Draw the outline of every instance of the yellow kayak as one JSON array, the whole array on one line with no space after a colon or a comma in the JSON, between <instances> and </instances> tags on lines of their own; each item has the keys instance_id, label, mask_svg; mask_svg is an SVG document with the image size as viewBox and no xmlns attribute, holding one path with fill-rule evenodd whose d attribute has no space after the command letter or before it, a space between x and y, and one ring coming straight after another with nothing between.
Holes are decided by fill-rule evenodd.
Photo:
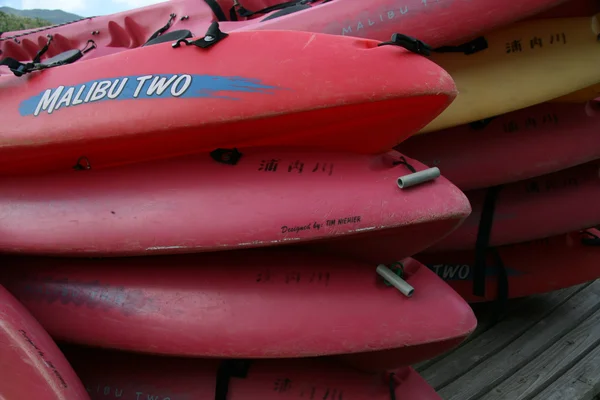
<instances>
[{"instance_id":1,"label":"yellow kayak","mask_svg":"<svg viewBox=\"0 0 600 400\"><path fill-rule=\"evenodd\" d=\"M596 85L600 84L600 42L598 38L600 13L591 17L546 19L523 21L483 36L488 47L469 55L455 52L432 53L431 58L451 74L459 90L459 95L449 107L418 133L425 133L435 131L506 113L557 98Z\"/></svg>"},{"instance_id":2,"label":"yellow kayak","mask_svg":"<svg viewBox=\"0 0 600 400\"><path fill-rule=\"evenodd\" d=\"M551 100L551 102L562 103L583 103L590 100L600 97L600 84L596 84L583 89L555 99Z\"/></svg>"}]
</instances>

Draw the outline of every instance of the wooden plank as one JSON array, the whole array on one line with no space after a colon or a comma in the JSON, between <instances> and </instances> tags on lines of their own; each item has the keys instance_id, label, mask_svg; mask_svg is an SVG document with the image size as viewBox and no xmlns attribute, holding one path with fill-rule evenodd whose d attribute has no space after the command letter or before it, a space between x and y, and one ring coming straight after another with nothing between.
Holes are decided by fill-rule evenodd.
<instances>
[{"instance_id":1,"label":"wooden plank","mask_svg":"<svg viewBox=\"0 0 600 400\"><path fill-rule=\"evenodd\" d=\"M600 345L600 310L595 313L549 348L487 394L479 400L502 400L506 399L517 400L529 400L554 382L563 375L591 351ZM600 375L595 378L600 382Z\"/></svg>"},{"instance_id":2,"label":"wooden plank","mask_svg":"<svg viewBox=\"0 0 600 400\"><path fill-rule=\"evenodd\" d=\"M492 309L493 307L491 303L478 303L471 305L477 318L477 326L474 332L465 339L454 351L472 341L492 327L494 322L493 318ZM452 351L442 354L432 359L415 364L413 367L419 373L430 367L434 364L451 355ZM508 302L506 309L507 314L511 314L522 307L523 303L532 300L529 298L522 298L518 299L513 299Z\"/></svg>"},{"instance_id":3,"label":"wooden plank","mask_svg":"<svg viewBox=\"0 0 600 400\"><path fill-rule=\"evenodd\" d=\"M517 337L512 336L511 341L501 347L501 351L488 358L459 378L437 391L445 400L472 400L484 394L503 381L531 359L538 356L542 352L600 308L600 281L595 281L546 316L525 332ZM500 324L495 328L488 332L494 332L500 328ZM489 347L497 347L495 343L489 343ZM523 326L527 321L523 318L522 322ZM510 336L510 332L505 332L506 336Z\"/></svg>"},{"instance_id":4,"label":"wooden plank","mask_svg":"<svg viewBox=\"0 0 600 400\"><path fill-rule=\"evenodd\" d=\"M600 346L598 346L571 369L540 393L531 400L591 400L600 393Z\"/></svg>"},{"instance_id":5,"label":"wooden plank","mask_svg":"<svg viewBox=\"0 0 600 400\"><path fill-rule=\"evenodd\" d=\"M440 390L495 354L524 332L537 321L568 300L579 291L590 284L586 284L564 289L540 296L531 296L527 302L522 302L521 307L515 310L493 328L483 333L476 339L455 350L446 357L420 372L421 376L433 386L436 390Z\"/></svg>"}]
</instances>

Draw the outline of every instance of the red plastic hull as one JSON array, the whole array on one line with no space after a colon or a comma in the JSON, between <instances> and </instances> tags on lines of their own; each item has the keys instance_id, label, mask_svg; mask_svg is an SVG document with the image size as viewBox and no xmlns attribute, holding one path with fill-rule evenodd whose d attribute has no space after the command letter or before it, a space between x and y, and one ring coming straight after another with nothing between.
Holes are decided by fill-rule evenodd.
<instances>
[{"instance_id":1,"label":"red plastic hull","mask_svg":"<svg viewBox=\"0 0 600 400\"><path fill-rule=\"evenodd\" d=\"M368 154L385 152L419 130L444 110L457 94L455 84L446 71L428 59L395 46L377 46L378 41L304 32L234 32L212 47L203 50L195 46L172 48L169 42L35 72L22 77L0 76L0 107L4 116L0 134L0 174L35 173L46 170L66 170L72 168L80 157L86 156L93 168L103 167L194 153L207 153L217 148L244 148L262 146L308 147ZM394 65L394 73L390 73L389 65Z\"/></svg>"},{"instance_id":2,"label":"red plastic hull","mask_svg":"<svg viewBox=\"0 0 600 400\"><path fill-rule=\"evenodd\" d=\"M600 146L598 146L598 130L600 130L600 105L594 101L588 104L567 104L545 103L496 117L483 128L477 129L466 125L429 134L413 136L396 147L399 151L428 165L439 167L443 175L464 191L514 182L556 172L600 158Z\"/></svg>"},{"instance_id":3,"label":"red plastic hull","mask_svg":"<svg viewBox=\"0 0 600 400\"><path fill-rule=\"evenodd\" d=\"M334 400L390 400L390 377L397 399L424 400L441 400L432 387L411 368L407 367L393 371L394 376L365 374L342 366L328 358L297 360L266 360L252 361L245 377L231 377L228 386L228 400L265 400L285 398L325 399ZM109 399L131 400L152 399L156 400L179 399L214 399L219 360L160 358L113 352L100 352L74 348L66 351L84 383L92 400Z\"/></svg>"},{"instance_id":4,"label":"red plastic hull","mask_svg":"<svg viewBox=\"0 0 600 400\"><path fill-rule=\"evenodd\" d=\"M581 242L583 237L590 239L590 235L574 232L545 239L513 245L497 247L497 250L508 273L509 287L509 298L521 297L556 290L594 280L600 277L600 239L596 245L587 245ZM474 265L474 251L458 251L416 255L416 257L434 271L465 299L470 302L492 301L497 298L497 272L494 266L494 259L489 257L486 278L486 294L484 298L473 295L473 283L472 276ZM589 229L596 235L600 235L599 230Z\"/></svg>"},{"instance_id":5,"label":"red plastic hull","mask_svg":"<svg viewBox=\"0 0 600 400\"><path fill-rule=\"evenodd\" d=\"M501 189L497 199L489 246L496 246L524 242L582 229L600 224L600 207L595 206L600 202L600 185L599 162L595 161L551 174L510 184ZM482 208L486 192L485 189L467 193L474 211L462 225L446 237L426 250L428 252L467 249L473 249L475 245ZM507 158L505 162L509 163L511 158Z\"/></svg>"},{"instance_id":6,"label":"red plastic hull","mask_svg":"<svg viewBox=\"0 0 600 400\"><path fill-rule=\"evenodd\" d=\"M366 7L362 0L336 0L263 22L270 14L256 16L251 19L234 22L226 21L221 22L224 31L241 30L293 30L343 35L388 41L393 33L400 33L415 37L435 47L465 41L486 31L492 30L538 13L565 2L565 0L524 0L510 7L493 0L406 0L400 3L394 0L371 0ZM93 57L111 51L120 51L140 46L145 43L152 34L169 20L169 14L174 13L176 17L167 33L174 30L188 29L196 36L202 36L211 22L217 19L204 1L170 1L121 13L88 19L71 24L34 33L21 38L22 45L9 41L0 42L0 48L5 55L24 60L30 60L47 41L46 34L55 35L56 44L49 49L51 55L76 47L82 47L89 40L95 40L101 51L89 54ZM245 7L253 11L282 1L262 1L252 0L239 2ZM232 1L219 1L227 19ZM181 20L181 16L188 16L188 19Z\"/></svg>"},{"instance_id":7,"label":"red plastic hull","mask_svg":"<svg viewBox=\"0 0 600 400\"><path fill-rule=\"evenodd\" d=\"M0 286L0 368L2 379L0 386L0 398L8 400L19 399L54 400L84 400L89 398L82 384L61 352L45 330L40 325L29 313L4 287Z\"/></svg>"},{"instance_id":8,"label":"red plastic hull","mask_svg":"<svg viewBox=\"0 0 600 400\"><path fill-rule=\"evenodd\" d=\"M208 254L190 257L178 256L93 260L77 259L13 259L6 261L15 267L3 273L1 280L29 309L54 338L81 344L149 353L222 358L279 358L350 354L380 350L392 350L383 355L375 354L371 368L409 365L448 350L464 339L476 327L476 319L465 301L426 267L411 259L405 259L406 281L416 289L410 299L392 287L387 287L375 271L376 265L356 262L350 259L311 255L307 252L267 250Z\"/></svg>"},{"instance_id":9,"label":"red plastic hull","mask_svg":"<svg viewBox=\"0 0 600 400\"><path fill-rule=\"evenodd\" d=\"M379 230L388 230L397 237L412 229L427 230L428 234L406 239L404 250L416 252L436 241L461 223L471 211L466 195L443 177L405 190L397 186L397 177L411 173L404 165L394 165L400 153L371 156L346 153L300 152L290 149L245 151L236 166L219 163L207 155L187 157L101 170L75 171L35 176L5 177L0 180L0 247L3 252L79 256L106 256L188 253L281 245L350 236L358 237ZM426 168L415 160L407 159L418 171Z\"/></svg>"}]
</instances>

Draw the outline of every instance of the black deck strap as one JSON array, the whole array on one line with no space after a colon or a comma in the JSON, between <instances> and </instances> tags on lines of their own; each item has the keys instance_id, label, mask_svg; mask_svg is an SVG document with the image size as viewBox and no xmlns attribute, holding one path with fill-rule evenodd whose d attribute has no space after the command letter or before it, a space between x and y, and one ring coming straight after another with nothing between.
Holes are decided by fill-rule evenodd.
<instances>
[{"instance_id":1,"label":"black deck strap","mask_svg":"<svg viewBox=\"0 0 600 400\"><path fill-rule=\"evenodd\" d=\"M265 14L269 13L273 11L282 10L290 7L297 6L302 6L307 5L318 0L292 0L285 2L267 7L256 11L252 11L248 10L242 6L236 1L234 1L234 7L238 15L242 17L249 17L260 14Z\"/></svg>"},{"instance_id":2,"label":"black deck strap","mask_svg":"<svg viewBox=\"0 0 600 400\"><path fill-rule=\"evenodd\" d=\"M156 38L161 35L170 28L177 14L171 13L169 17L170 17L167 23L166 24L151 35L146 42L146 43Z\"/></svg>"},{"instance_id":3,"label":"black deck strap","mask_svg":"<svg viewBox=\"0 0 600 400\"><path fill-rule=\"evenodd\" d=\"M223 32L219 29L219 23L215 20L210 26L207 31L204 37L193 41L189 41L185 39L181 39L171 45L174 49L180 47L181 43L185 43L187 45L185 46L194 45L201 48L207 48L219 42L228 36L228 34Z\"/></svg>"},{"instance_id":4,"label":"black deck strap","mask_svg":"<svg viewBox=\"0 0 600 400\"><path fill-rule=\"evenodd\" d=\"M489 47L486 39L482 36L469 42L456 46L445 46L437 48L433 51L439 53L458 52L467 55L473 54L480 51L487 49Z\"/></svg>"},{"instance_id":5,"label":"black deck strap","mask_svg":"<svg viewBox=\"0 0 600 400\"><path fill-rule=\"evenodd\" d=\"M421 41L413 37L397 33L393 33L390 41L384 42L379 43L378 46L392 45L402 47L414 53L426 56L429 56L433 50L432 47Z\"/></svg>"},{"instance_id":6,"label":"black deck strap","mask_svg":"<svg viewBox=\"0 0 600 400\"><path fill-rule=\"evenodd\" d=\"M497 296L493 304L492 323L493 325L505 317L509 295L509 287L508 274L506 268L500 255L496 248L490 248L489 251L493 259L493 264L497 272Z\"/></svg>"},{"instance_id":7,"label":"black deck strap","mask_svg":"<svg viewBox=\"0 0 600 400\"><path fill-rule=\"evenodd\" d=\"M486 264L486 254L488 250L495 212L495 207L497 198L502 186L501 185L488 188L486 194L480 218L475 247L475 262L473 274L473 294L477 296L485 296Z\"/></svg>"},{"instance_id":8,"label":"black deck strap","mask_svg":"<svg viewBox=\"0 0 600 400\"><path fill-rule=\"evenodd\" d=\"M215 400L228 400L228 394L230 378L246 378L250 367L251 361L249 360L224 360L219 366L216 377Z\"/></svg>"},{"instance_id":9,"label":"black deck strap","mask_svg":"<svg viewBox=\"0 0 600 400\"><path fill-rule=\"evenodd\" d=\"M298 5L291 6L278 11L268 16L261 20L261 22L267 21L300 11L301 11L312 8L310 5L306 4L296 4Z\"/></svg>"},{"instance_id":10,"label":"black deck strap","mask_svg":"<svg viewBox=\"0 0 600 400\"><path fill-rule=\"evenodd\" d=\"M10 70L15 76L19 77L26 73L30 72L36 66L32 63L22 63L17 60L10 57L0 60L0 65L7 66Z\"/></svg>"},{"instance_id":11,"label":"black deck strap","mask_svg":"<svg viewBox=\"0 0 600 400\"><path fill-rule=\"evenodd\" d=\"M391 372L389 376L389 388L390 400L396 400L396 396L395 385L394 379L395 373Z\"/></svg>"},{"instance_id":12,"label":"black deck strap","mask_svg":"<svg viewBox=\"0 0 600 400\"><path fill-rule=\"evenodd\" d=\"M227 21L227 19L223 10L219 4L214 0L204 0L205 2L210 8L217 19L219 21Z\"/></svg>"},{"instance_id":13,"label":"black deck strap","mask_svg":"<svg viewBox=\"0 0 600 400\"><path fill-rule=\"evenodd\" d=\"M192 31L187 30L178 30L167 33L157 37L157 38L148 41L141 47L146 47L157 44L161 43L170 42L176 41L182 39L187 39L193 37Z\"/></svg>"},{"instance_id":14,"label":"black deck strap","mask_svg":"<svg viewBox=\"0 0 600 400\"><path fill-rule=\"evenodd\" d=\"M232 165L236 165L242 156L242 154L236 148L230 149L218 148L210 153L211 158L218 162L225 164Z\"/></svg>"},{"instance_id":15,"label":"black deck strap","mask_svg":"<svg viewBox=\"0 0 600 400\"><path fill-rule=\"evenodd\" d=\"M53 35L47 35L48 39L47 43L38 51L32 61L35 64L40 63L41 56L46 53L53 39Z\"/></svg>"},{"instance_id":16,"label":"black deck strap","mask_svg":"<svg viewBox=\"0 0 600 400\"><path fill-rule=\"evenodd\" d=\"M393 162L393 166L402 165L406 166L412 173L416 173L417 172L415 168L407 162L404 156L400 156L399 160Z\"/></svg>"},{"instance_id":17,"label":"black deck strap","mask_svg":"<svg viewBox=\"0 0 600 400\"><path fill-rule=\"evenodd\" d=\"M459 46L446 46L434 49L429 45L422 41L410 36L397 33L393 33L390 41L378 43L378 46L393 45L402 47L414 53L426 56L430 56L432 52L440 53L453 52L462 52L465 54L472 54L487 48L488 46L487 40L483 37L480 37L472 41Z\"/></svg>"},{"instance_id":18,"label":"black deck strap","mask_svg":"<svg viewBox=\"0 0 600 400\"><path fill-rule=\"evenodd\" d=\"M495 116L487 118L486 118L476 121L469 123L470 128L474 130L481 130L488 126L490 122L494 120L497 117Z\"/></svg>"},{"instance_id":19,"label":"black deck strap","mask_svg":"<svg viewBox=\"0 0 600 400\"><path fill-rule=\"evenodd\" d=\"M0 65L4 65L8 66L15 76L19 77L27 73L44 69L51 68L72 63L80 59L84 54L93 49L96 48L95 42L89 39L84 50L74 49L63 52L55 56L39 62L39 58L47 51L47 45L38 52L33 62L26 63L22 63L17 60L11 58L7 58L0 61Z\"/></svg>"},{"instance_id":20,"label":"black deck strap","mask_svg":"<svg viewBox=\"0 0 600 400\"><path fill-rule=\"evenodd\" d=\"M600 246L600 237L599 237L591 232L587 231L583 232L584 237L581 238L581 243L586 246Z\"/></svg>"}]
</instances>

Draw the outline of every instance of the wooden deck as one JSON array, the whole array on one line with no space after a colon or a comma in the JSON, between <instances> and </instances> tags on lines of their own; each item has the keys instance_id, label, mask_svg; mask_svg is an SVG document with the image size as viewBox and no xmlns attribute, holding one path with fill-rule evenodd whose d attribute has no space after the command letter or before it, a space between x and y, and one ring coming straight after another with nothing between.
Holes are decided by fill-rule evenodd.
<instances>
[{"instance_id":1,"label":"wooden deck","mask_svg":"<svg viewBox=\"0 0 600 400\"><path fill-rule=\"evenodd\" d=\"M482 304L473 306L479 321L478 329L458 348L437 358L415 365L416 369L436 390L443 400L600 400L600 280L542 295L509 301L507 317L492 326L489 305Z\"/></svg>"}]
</instances>

